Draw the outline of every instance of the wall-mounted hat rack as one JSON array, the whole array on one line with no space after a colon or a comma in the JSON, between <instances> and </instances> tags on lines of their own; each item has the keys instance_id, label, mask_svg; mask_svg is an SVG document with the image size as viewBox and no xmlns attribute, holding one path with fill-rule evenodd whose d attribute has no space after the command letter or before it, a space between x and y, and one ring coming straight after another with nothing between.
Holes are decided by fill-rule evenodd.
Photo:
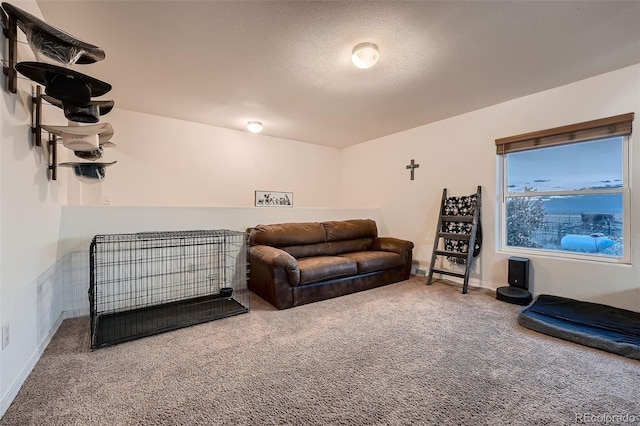
<instances>
[{"instance_id":1,"label":"wall-mounted hat rack","mask_svg":"<svg viewBox=\"0 0 640 426\"><path fill-rule=\"evenodd\" d=\"M31 128L33 145L44 148L47 154L47 172L50 180L57 180L57 143L61 140L64 146L74 152L76 156L92 162L66 163L59 165L72 165L77 177L84 181L99 181L104 179L104 168L116 162L107 163L93 162L103 156L103 147L114 146L109 140L113 133L110 123L81 126L77 123L97 123L101 115L107 114L113 107L113 100L94 100L93 97L105 95L110 90L112 85L71 69L67 66L77 64L89 64L105 59L105 53L101 48L80 40L73 36L4 1L0 10L3 27L3 33L7 40L8 58L3 65L3 72L6 77L6 89L12 93L17 93L18 72L37 84L31 95ZM62 109L69 122L69 126L49 126L42 123L42 111L43 99L52 105ZM44 59L46 62L17 62L18 27L24 32L37 60ZM43 146L42 131L48 131L48 138ZM50 59L60 63L62 67L49 63Z\"/></svg>"},{"instance_id":2,"label":"wall-mounted hat rack","mask_svg":"<svg viewBox=\"0 0 640 426\"><path fill-rule=\"evenodd\" d=\"M42 91L41 86L35 86L35 92L31 96L31 112L32 122L31 129L33 137L33 144L36 146L42 146L42 136L41 132L42 116Z\"/></svg>"},{"instance_id":3,"label":"wall-mounted hat rack","mask_svg":"<svg viewBox=\"0 0 640 426\"><path fill-rule=\"evenodd\" d=\"M49 134L49 137L47 143L47 150L48 156L47 160L48 164L49 180L57 180L57 138L53 134Z\"/></svg>"},{"instance_id":4,"label":"wall-mounted hat rack","mask_svg":"<svg viewBox=\"0 0 640 426\"><path fill-rule=\"evenodd\" d=\"M4 10L0 9L4 35L8 41L8 54L7 65L3 65L3 72L6 77L6 84L7 90L14 94L17 93L17 73L15 69L15 65L17 61L17 19L12 15L8 15Z\"/></svg>"},{"instance_id":5,"label":"wall-mounted hat rack","mask_svg":"<svg viewBox=\"0 0 640 426\"><path fill-rule=\"evenodd\" d=\"M43 146L42 143L42 134L43 130L42 125L42 86L36 85L31 96L31 112L32 122L31 129L33 144L39 147ZM48 176L50 180L57 180L57 137L50 133L46 142L47 164Z\"/></svg>"}]
</instances>

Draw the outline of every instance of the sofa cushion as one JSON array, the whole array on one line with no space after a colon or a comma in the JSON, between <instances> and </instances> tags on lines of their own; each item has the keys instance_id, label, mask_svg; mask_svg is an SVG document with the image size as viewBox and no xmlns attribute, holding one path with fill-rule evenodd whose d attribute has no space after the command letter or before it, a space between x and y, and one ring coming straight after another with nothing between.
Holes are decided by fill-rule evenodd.
<instances>
[{"instance_id":1,"label":"sofa cushion","mask_svg":"<svg viewBox=\"0 0 640 426\"><path fill-rule=\"evenodd\" d=\"M322 243L326 242L326 233L322 223L284 223L286 224L258 225L251 230L249 238L249 246L260 245L267 245L277 247L282 247L309 244Z\"/></svg>"},{"instance_id":2,"label":"sofa cushion","mask_svg":"<svg viewBox=\"0 0 640 426\"><path fill-rule=\"evenodd\" d=\"M335 221L329 221L321 223L326 231L326 240L330 242L363 238L373 238L377 237L377 229L375 221L368 219L353 219L355 220Z\"/></svg>"},{"instance_id":3,"label":"sofa cushion","mask_svg":"<svg viewBox=\"0 0 640 426\"><path fill-rule=\"evenodd\" d=\"M363 251L371 249L373 244L373 238L359 238L359 239L336 241L328 243L322 243L308 244L280 247L280 248L288 253L296 259L315 256L332 256L350 252Z\"/></svg>"},{"instance_id":4,"label":"sofa cushion","mask_svg":"<svg viewBox=\"0 0 640 426\"><path fill-rule=\"evenodd\" d=\"M361 239L347 240L328 243L329 247L329 255L337 255L345 253L356 252L370 250L373 244L373 238L359 238Z\"/></svg>"},{"instance_id":5,"label":"sofa cushion","mask_svg":"<svg viewBox=\"0 0 640 426\"><path fill-rule=\"evenodd\" d=\"M299 285L303 285L357 274L358 268L355 260L346 257L338 256L317 256L298 259L298 264L300 271L300 281Z\"/></svg>"},{"instance_id":6,"label":"sofa cushion","mask_svg":"<svg viewBox=\"0 0 640 426\"><path fill-rule=\"evenodd\" d=\"M282 247L280 248L288 253L296 259L301 258L317 256L324 256L333 255L329 243L317 243L315 244L310 244Z\"/></svg>"},{"instance_id":7,"label":"sofa cushion","mask_svg":"<svg viewBox=\"0 0 640 426\"><path fill-rule=\"evenodd\" d=\"M350 259L356 262L358 271L359 274L390 269L403 266L403 261L401 256L397 253L377 251L360 251L362 252L346 253L338 256Z\"/></svg>"}]
</instances>

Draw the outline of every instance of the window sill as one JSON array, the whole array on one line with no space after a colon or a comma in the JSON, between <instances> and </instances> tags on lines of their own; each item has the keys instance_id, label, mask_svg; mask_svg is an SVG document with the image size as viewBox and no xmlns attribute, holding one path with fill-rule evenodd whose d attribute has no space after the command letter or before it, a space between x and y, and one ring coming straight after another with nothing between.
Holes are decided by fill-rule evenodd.
<instances>
[{"instance_id":1,"label":"window sill","mask_svg":"<svg viewBox=\"0 0 640 426\"><path fill-rule=\"evenodd\" d=\"M583 254L575 252L569 252L545 250L530 248L522 248L508 247L506 248L498 249L498 253L507 255L528 256L534 256L544 258L549 258L563 260L573 260L587 262L610 264L624 266L631 266L631 262L629 258L625 257L615 257L587 254Z\"/></svg>"}]
</instances>

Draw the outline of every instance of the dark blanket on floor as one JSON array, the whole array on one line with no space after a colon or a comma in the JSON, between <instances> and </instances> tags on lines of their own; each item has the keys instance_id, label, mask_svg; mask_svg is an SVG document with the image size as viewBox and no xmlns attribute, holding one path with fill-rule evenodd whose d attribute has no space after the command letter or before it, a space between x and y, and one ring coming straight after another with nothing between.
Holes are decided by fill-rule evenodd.
<instances>
[{"instance_id":1,"label":"dark blanket on floor","mask_svg":"<svg viewBox=\"0 0 640 426\"><path fill-rule=\"evenodd\" d=\"M631 358L640 360L640 313L595 303L585 302L567 298L549 295L539 295L535 301L521 311L518 317L518 323L525 327L542 333Z\"/></svg>"}]
</instances>

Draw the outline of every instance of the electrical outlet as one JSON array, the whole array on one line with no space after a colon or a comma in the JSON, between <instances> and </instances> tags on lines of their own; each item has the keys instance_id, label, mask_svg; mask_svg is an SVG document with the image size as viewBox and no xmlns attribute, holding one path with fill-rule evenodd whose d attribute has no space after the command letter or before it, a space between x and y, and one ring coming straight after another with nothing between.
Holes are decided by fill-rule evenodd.
<instances>
[{"instance_id":1,"label":"electrical outlet","mask_svg":"<svg viewBox=\"0 0 640 426\"><path fill-rule=\"evenodd\" d=\"M416 269L416 275L426 276L427 275L427 271L424 269Z\"/></svg>"},{"instance_id":2,"label":"electrical outlet","mask_svg":"<svg viewBox=\"0 0 640 426\"><path fill-rule=\"evenodd\" d=\"M9 345L10 339L10 327L9 323L5 323L2 327L2 349L4 349Z\"/></svg>"}]
</instances>

